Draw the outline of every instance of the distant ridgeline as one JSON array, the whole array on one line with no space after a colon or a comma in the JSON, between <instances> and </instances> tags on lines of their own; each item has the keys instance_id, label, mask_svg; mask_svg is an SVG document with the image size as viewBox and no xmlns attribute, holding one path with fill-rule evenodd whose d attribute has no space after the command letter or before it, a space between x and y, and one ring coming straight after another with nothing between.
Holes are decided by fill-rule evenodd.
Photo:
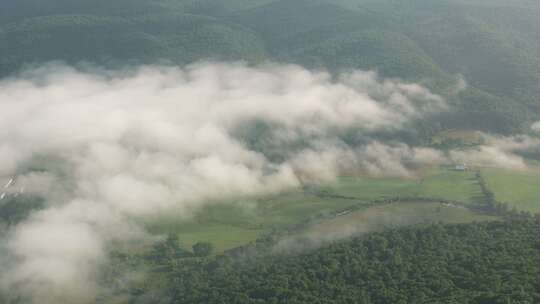
<instances>
[{"instance_id":1,"label":"distant ridgeline","mask_svg":"<svg viewBox=\"0 0 540 304\"><path fill-rule=\"evenodd\" d=\"M0 0L0 75L8 75L28 65L54 60L61 60L72 64L87 62L113 67L144 63L185 64L200 60L243 60L254 63L268 60L301 64L309 68L324 68L336 73L354 69L378 70L384 77L397 77L421 83L447 97L457 110L431 119L441 128L475 129L508 134L525 130L540 112L540 4L534 1L520 0L511 2L475 0L470 1L448 0L432 2L427 0L395 1L344 0L334 1L312 0L230 0L226 1L210 0L134 0ZM468 84L466 89L459 90L458 75L462 75Z\"/></svg>"}]
</instances>

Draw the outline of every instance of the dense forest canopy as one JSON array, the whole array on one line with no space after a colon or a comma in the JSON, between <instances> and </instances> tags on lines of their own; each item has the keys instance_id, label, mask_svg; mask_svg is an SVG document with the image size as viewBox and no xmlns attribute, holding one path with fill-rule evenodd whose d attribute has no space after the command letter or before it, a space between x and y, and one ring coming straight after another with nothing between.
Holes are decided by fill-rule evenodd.
<instances>
[{"instance_id":1,"label":"dense forest canopy","mask_svg":"<svg viewBox=\"0 0 540 304\"><path fill-rule=\"evenodd\" d=\"M535 303L540 300L540 249L536 236L539 232L540 226L538 219L459 225L432 225L425 227L403 228L336 243L313 252L308 251L292 254L271 252L274 244L270 239L212 259L196 259L188 257L151 258L155 264L155 273L166 277L162 291L154 287L147 290L132 289L131 293L148 292L147 297L153 297L160 303L374 303L473 303L477 304L510 303Z\"/></svg>"},{"instance_id":2,"label":"dense forest canopy","mask_svg":"<svg viewBox=\"0 0 540 304\"><path fill-rule=\"evenodd\" d=\"M539 110L538 98L540 77L540 23L537 18L540 8L535 1L492 2L447 0L434 2L418 0L406 1L333 1L311 0L275 1L269 0L247 1L216 1L158 0L146 1L28 0L14 1L4 0L0 14L0 74L7 75L29 64L57 60L73 63L86 62L116 66L137 63L171 63L184 64L200 60L245 60L255 63L269 60L296 63L312 68L322 68L337 72L353 69L376 70L386 77L396 77L413 81L423 81L440 92L452 91L459 77L463 77L470 87L453 98L456 108L479 114L471 127L487 130L492 127L483 123L504 113L508 119L492 129L498 132L510 133L525 129L524 123L534 120ZM460 126L449 116L449 127Z\"/></svg>"}]
</instances>

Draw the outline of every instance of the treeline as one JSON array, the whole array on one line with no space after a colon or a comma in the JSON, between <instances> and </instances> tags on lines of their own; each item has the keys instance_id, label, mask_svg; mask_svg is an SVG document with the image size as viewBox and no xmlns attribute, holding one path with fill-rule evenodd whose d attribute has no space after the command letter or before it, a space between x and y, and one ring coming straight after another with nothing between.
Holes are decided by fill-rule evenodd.
<instances>
[{"instance_id":1,"label":"treeline","mask_svg":"<svg viewBox=\"0 0 540 304\"><path fill-rule=\"evenodd\" d=\"M245 248L245 254L231 253L203 259L172 259L160 269L160 274L166 277L168 284L162 291L159 303L397 303L473 303L477 304L538 303L540 299L540 243L537 238L540 232L540 219L532 219L453 225L435 225L397 229L336 243L321 249L296 255L280 255L272 254L273 239L261 240ZM141 297L146 291L137 290Z\"/></svg>"}]
</instances>

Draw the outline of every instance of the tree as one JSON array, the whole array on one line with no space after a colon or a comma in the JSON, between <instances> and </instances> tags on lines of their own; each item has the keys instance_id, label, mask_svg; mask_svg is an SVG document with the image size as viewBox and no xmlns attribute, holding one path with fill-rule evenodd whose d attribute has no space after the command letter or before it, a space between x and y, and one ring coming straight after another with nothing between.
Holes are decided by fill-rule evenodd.
<instances>
[{"instance_id":1,"label":"tree","mask_svg":"<svg viewBox=\"0 0 540 304\"><path fill-rule=\"evenodd\" d=\"M192 246L193 252L195 256L204 257L211 255L213 251L213 246L211 243L205 242L198 242Z\"/></svg>"}]
</instances>

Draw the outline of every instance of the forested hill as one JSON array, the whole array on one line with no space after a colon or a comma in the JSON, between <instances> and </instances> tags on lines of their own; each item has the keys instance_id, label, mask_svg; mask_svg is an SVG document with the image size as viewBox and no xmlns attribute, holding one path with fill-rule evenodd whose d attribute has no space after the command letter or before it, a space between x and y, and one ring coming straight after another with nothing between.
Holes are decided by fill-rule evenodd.
<instances>
[{"instance_id":1,"label":"forested hill","mask_svg":"<svg viewBox=\"0 0 540 304\"><path fill-rule=\"evenodd\" d=\"M357 69L378 70L384 77L396 77L421 83L448 97L460 113L439 119L444 127L472 128L503 133L513 133L525 130L540 112L540 17L540 2L524 0L502 1L468 0L445 0L439 1L417 0L398 1L390 0L226 0L95 0L0 0L0 76L9 75L30 64L59 60L73 64L88 62L113 67L145 63L186 64L200 60L243 60L254 63L266 61L297 63L310 68L323 68L335 72ZM458 75L462 75L470 86L455 96Z\"/></svg>"},{"instance_id":2,"label":"forested hill","mask_svg":"<svg viewBox=\"0 0 540 304\"><path fill-rule=\"evenodd\" d=\"M206 259L164 259L157 262L160 266L157 273L166 277L167 286L162 286L161 303L351 303L375 304L392 303L398 304L413 303L473 303L477 304L536 303L540 302L540 243L537 238L540 231L540 219L453 225L437 225L392 230L334 244L316 251L293 255L258 255L253 252L268 252L266 243L254 244L247 255L232 254ZM132 293L145 292L144 290L131 290Z\"/></svg>"}]
</instances>

